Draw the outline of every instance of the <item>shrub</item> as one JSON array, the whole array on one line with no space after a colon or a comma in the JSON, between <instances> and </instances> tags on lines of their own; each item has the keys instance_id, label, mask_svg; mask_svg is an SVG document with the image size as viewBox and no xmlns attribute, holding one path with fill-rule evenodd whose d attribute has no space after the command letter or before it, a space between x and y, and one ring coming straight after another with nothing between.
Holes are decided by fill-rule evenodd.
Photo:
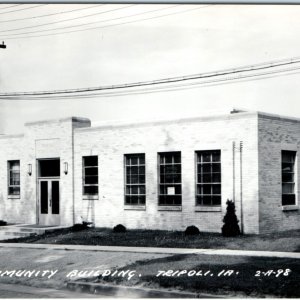
<instances>
[{"instance_id":1,"label":"shrub","mask_svg":"<svg viewBox=\"0 0 300 300\"><path fill-rule=\"evenodd\" d=\"M7 222L2 220L0 220L0 226L6 226L7 224Z\"/></svg>"},{"instance_id":2,"label":"shrub","mask_svg":"<svg viewBox=\"0 0 300 300\"><path fill-rule=\"evenodd\" d=\"M73 225L71 229L73 230L71 231L81 231L86 229L90 227L88 226L92 224L93 223L84 221L82 223L78 223Z\"/></svg>"},{"instance_id":3,"label":"shrub","mask_svg":"<svg viewBox=\"0 0 300 300\"><path fill-rule=\"evenodd\" d=\"M240 235L240 229L238 224L239 222L236 215L235 211L235 205L233 201L231 200L227 200L226 205L227 203L227 210L225 215L223 219L224 224L222 228L222 235L228 237L233 237L239 235Z\"/></svg>"},{"instance_id":4,"label":"shrub","mask_svg":"<svg viewBox=\"0 0 300 300\"><path fill-rule=\"evenodd\" d=\"M185 235L198 235L200 232L198 228L196 226L192 225L193 226L188 226L185 230Z\"/></svg>"},{"instance_id":5,"label":"shrub","mask_svg":"<svg viewBox=\"0 0 300 300\"><path fill-rule=\"evenodd\" d=\"M113 229L114 232L118 233L122 233L126 232L126 227L121 224L117 224L119 225L116 225Z\"/></svg>"}]
</instances>

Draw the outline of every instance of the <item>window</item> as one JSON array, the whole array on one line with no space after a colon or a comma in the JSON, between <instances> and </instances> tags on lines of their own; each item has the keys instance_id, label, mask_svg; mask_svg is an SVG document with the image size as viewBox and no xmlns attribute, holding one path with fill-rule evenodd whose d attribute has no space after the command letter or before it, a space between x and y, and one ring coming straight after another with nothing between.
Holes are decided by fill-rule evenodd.
<instances>
[{"instance_id":1,"label":"window","mask_svg":"<svg viewBox=\"0 0 300 300\"><path fill-rule=\"evenodd\" d=\"M196 180L197 184L196 191L196 205L209 206L221 206L221 150L213 150L211 151L200 151L196 152L196 162L197 176Z\"/></svg>"},{"instance_id":2,"label":"window","mask_svg":"<svg viewBox=\"0 0 300 300\"><path fill-rule=\"evenodd\" d=\"M19 160L16 160L12 161L8 161L8 195L20 195L20 162Z\"/></svg>"},{"instance_id":3,"label":"window","mask_svg":"<svg viewBox=\"0 0 300 300\"><path fill-rule=\"evenodd\" d=\"M295 170L296 152L294 151L282 151L282 204L283 206L288 205L295 205L296 203L295 188Z\"/></svg>"},{"instance_id":4,"label":"window","mask_svg":"<svg viewBox=\"0 0 300 300\"><path fill-rule=\"evenodd\" d=\"M164 205L168 206L177 205L181 205L182 201L181 173L181 152L168 152L166 153L159 153L159 205Z\"/></svg>"},{"instance_id":5,"label":"window","mask_svg":"<svg viewBox=\"0 0 300 300\"><path fill-rule=\"evenodd\" d=\"M145 154L129 154L125 156L125 205L145 205L146 196L145 173Z\"/></svg>"},{"instance_id":6,"label":"window","mask_svg":"<svg viewBox=\"0 0 300 300\"><path fill-rule=\"evenodd\" d=\"M83 157L83 194L86 195L98 195L98 156L85 156L87 157Z\"/></svg>"}]
</instances>

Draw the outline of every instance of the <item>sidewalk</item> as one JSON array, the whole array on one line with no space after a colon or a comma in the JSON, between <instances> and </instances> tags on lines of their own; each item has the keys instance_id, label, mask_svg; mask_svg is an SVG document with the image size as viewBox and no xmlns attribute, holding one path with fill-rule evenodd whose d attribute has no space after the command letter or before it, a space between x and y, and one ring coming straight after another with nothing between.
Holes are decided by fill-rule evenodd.
<instances>
[{"instance_id":1,"label":"sidewalk","mask_svg":"<svg viewBox=\"0 0 300 300\"><path fill-rule=\"evenodd\" d=\"M74 292L67 290L59 290L44 288L38 288L24 285L16 284L8 284L0 283L0 298L57 298L99 298L99 294L95 295L88 293L83 294L82 292Z\"/></svg>"},{"instance_id":2,"label":"sidewalk","mask_svg":"<svg viewBox=\"0 0 300 300\"><path fill-rule=\"evenodd\" d=\"M296 259L300 259L300 253L292 252L283 252L261 251L234 250L224 249L201 249L179 248L169 248L135 247L113 246L102 246L80 245L71 245L49 244L41 244L19 243L0 243L0 248L14 248L37 249L67 250L86 251L115 252L147 253L160 254L190 254L213 255L242 256L261 257L291 258Z\"/></svg>"}]
</instances>

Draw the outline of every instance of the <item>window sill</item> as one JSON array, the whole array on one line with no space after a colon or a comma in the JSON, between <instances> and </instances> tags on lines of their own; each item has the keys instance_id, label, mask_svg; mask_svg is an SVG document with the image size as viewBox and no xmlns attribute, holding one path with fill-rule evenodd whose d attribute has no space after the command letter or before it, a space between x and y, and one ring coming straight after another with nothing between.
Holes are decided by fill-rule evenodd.
<instances>
[{"instance_id":1,"label":"window sill","mask_svg":"<svg viewBox=\"0 0 300 300\"><path fill-rule=\"evenodd\" d=\"M285 205L287 206L282 206L282 211L288 211L299 210L299 206L297 205Z\"/></svg>"},{"instance_id":2,"label":"window sill","mask_svg":"<svg viewBox=\"0 0 300 300\"><path fill-rule=\"evenodd\" d=\"M82 198L84 200L98 200L99 198L99 196L97 195L83 195Z\"/></svg>"},{"instance_id":3,"label":"window sill","mask_svg":"<svg viewBox=\"0 0 300 300\"><path fill-rule=\"evenodd\" d=\"M221 206L196 206L195 209L196 212L221 212L222 210Z\"/></svg>"},{"instance_id":4,"label":"window sill","mask_svg":"<svg viewBox=\"0 0 300 300\"><path fill-rule=\"evenodd\" d=\"M10 199L20 199L21 198L20 195L8 195L7 198Z\"/></svg>"},{"instance_id":5,"label":"window sill","mask_svg":"<svg viewBox=\"0 0 300 300\"><path fill-rule=\"evenodd\" d=\"M173 205L175 206L158 206L158 211L182 211L182 206L177 206Z\"/></svg>"},{"instance_id":6,"label":"window sill","mask_svg":"<svg viewBox=\"0 0 300 300\"><path fill-rule=\"evenodd\" d=\"M144 205L124 205L124 210L146 210L146 206Z\"/></svg>"}]
</instances>

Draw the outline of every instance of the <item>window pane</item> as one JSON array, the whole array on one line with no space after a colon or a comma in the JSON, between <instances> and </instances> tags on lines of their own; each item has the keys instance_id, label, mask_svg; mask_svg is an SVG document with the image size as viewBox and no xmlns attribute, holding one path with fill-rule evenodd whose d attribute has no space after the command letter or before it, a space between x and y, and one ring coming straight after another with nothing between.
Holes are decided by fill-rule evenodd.
<instances>
[{"instance_id":1,"label":"window pane","mask_svg":"<svg viewBox=\"0 0 300 300\"><path fill-rule=\"evenodd\" d=\"M220 182L221 182L221 174L219 173L213 173L212 176L212 181L217 183Z\"/></svg>"},{"instance_id":2,"label":"window pane","mask_svg":"<svg viewBox=\"0 0 300 300\"><path fill-rule=\"evenodd\" d=\"M211 173L212 171L212 169L211 164L205 163L206 164L202 164L202 172L205 173Z\"/></svg>"},{"instance_id":3,"label":"window pane","mask_svg":"<svg viewBox=\"0 0 300 300\"><path fill-rule=\"evenodd\" d=\"M84 162L84 166L98 166L98 156L85 156L87 157L83 157Z\"/></svg>"},{"instance_id":4,"label":"window pane","mask_svg":"<svg viewBox=\"0 0 300 300\"><path fill-rule=\"evenodd\" d=\"M221 194L221 185L217 184L218 185L214 184L216 185L212 185L212 193L215 195Z\"/></svg>"},{"instance_id":5,"label":"window pane","mask_svg":"<svg viewBox=\"0 0 300 300\"><path fill-rule=\"evenodd\" d=\"M282 198L282 203L283 207L285 205L294 205L296 204L295 195L293 194L288 194L284 195L283 193Z\"/></svg>"},{"instance_id":6,"label":"window pane","mask_svg":"<svg viewBox=\"0 0 300 300\"><path fill-rule=\"evenodd\" d=\"M98 175L98 167L88 167L84 169L85 173L85 175Z\"/></svg>"},{"instance_id":7,"label":"window pane","mask_svg":"<svg viewBox=\"0 0 300 300\"><path fill-rule=\"evenodd\" d=\"M9 195L20 195L20 187L9 187L8 189Z\"/></svg>"},{"instance_id":8,"label":"window pane","mask_svg":"<svg viewBox=\"0 0 300 300\"><path fill-rule=\"evenodd\" d=\"M212 205L221 205L221 196L213 196L212 199Z\"/></svg>"},{"instance_id":9,"label":"window pane","mask_svg":"<svg viewBox=\"0 0 300 300\"><path fill-rule=\"evenodd\" d=\"M285 172L294 172L294 163L282 163L282 171Z\"/></svg>"},{"instance_id":10,"label":"window pane","mask_svg":"<svg viewBox=\"0 0 300 300\"><path fill-rule=\"evenodd\" d=\"M294 183L283 183L282 186L282 194L293 194L294 192Z\"/></svg>"},{"instance_id":11,"label":"window pane","mask_svg":"<svg viewBox=\"0 0 300 300\"><path fill-rule=\"evenodd\" d=\"M211 196L203 196L203 205L211 205Z\"/></svg>"},{"instance_id":12,"label":"window pane","mask_svg":"<svg viewBox=\"0 0 300 300\"><path fill-rule=\"evenodd\" d=\"M98 184L98 176L85 176L85 184Z\"/></svg>"},{"instance_id":13,"label":"window pane","mask_svg":"<svg viewBox=\"0 0 300 300\"><path fill-rule=\"evenodd\" d=\"M92 185L94 186L84 186L84 194L95 195L99 194L98 193L98 186L96 185Z\"/></svg>"},{"instance_id":14,"label":"window pane","mask_svg":"<svg viewBox=\"0 0 300 300\"><path fill-rule=\"evenodd\" d=\"M208 183L212 182L212 177L210 173L206 174L203 174L203 181L204 183Z\"/></svg>"},{"instance_id":15,"label":"window pane","mask_svg":"<svg viewBox=\"0 0 300 300\"><path fill-rule=\"evenodd\" d=\"M202 162L211 162L211 154L208 152L204 152L202 155Z\"/></svg>"},{"instance_id":16,"label":"window pane","mask_svg":"<svg viewBox=\"0 0 300 300\"><path fill-rule=\"evenodd\" d=\"M294 151L282 151L282 162L288 162L293 163L295 162L295 158L296 152Z\"/></svg>"},{"instance_id":17,"label":"window pane","mask_svg":"<svg viewBox=\"0 0 300 300\"><path fill-rule=\"evenodd\" d=\"M213 163L215 164L212 164L212 172L221 172L221 165L217 163Z\"/></svg>"},{"instance_id":18,"label":"window pane","mask_svg":"<svg viewBox=\"0 0 300 300\"><path fill-rule=\"evenodd\" d=\"M220 162L221 156L221 152L219 151L214 151L212 155L212 161L215 162Z\"/></svg>"},{"instance_id":19,"label":"window pane","mask_svg":"<svg viewBox=\"0 0 300 300\"><path fill-rule=\"evenodd\" d=\"M285 182L294 182L294 173L282 173L282 181Z\"/></svg>"}]
</instances>

